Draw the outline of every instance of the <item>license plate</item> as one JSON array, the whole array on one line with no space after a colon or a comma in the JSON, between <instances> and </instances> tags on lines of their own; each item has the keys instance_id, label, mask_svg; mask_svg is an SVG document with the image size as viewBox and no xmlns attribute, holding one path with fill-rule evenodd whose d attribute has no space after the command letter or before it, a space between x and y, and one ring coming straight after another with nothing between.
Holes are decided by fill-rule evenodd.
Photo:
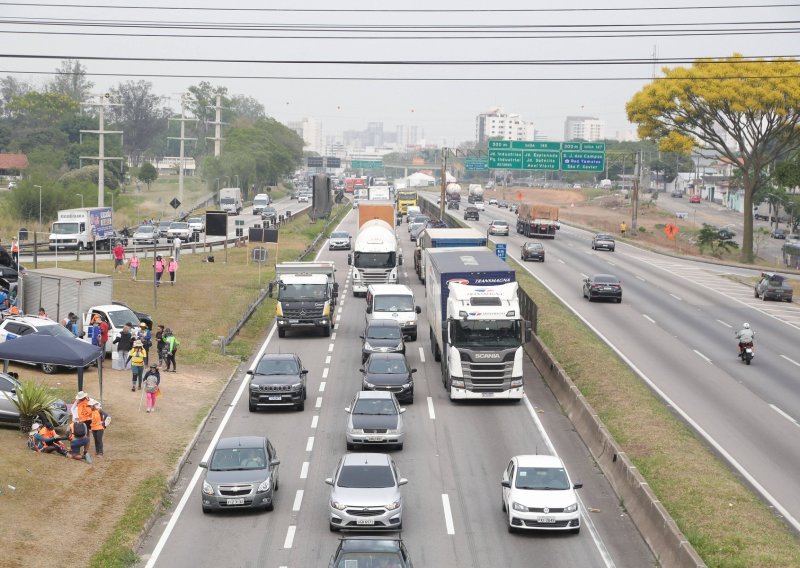
<instances>
[{"instance_id":1,"label":"license plate","mask_svg":"<svg viewBox=\"0 0 800 568\"><path fill-rule=\"evenodd\" d=\"M611 291L614 289L610 287L604 287L603 290L606 291Z\"/></svg>"},{"instance_id":2,"label":"license plate","mask_svg":"<svg viewBox=\"0 0 800 568\"><path fill-rule=\"evenodd\" d=\"M244 498L230 498L226 500L226 504L229 505L243 505L244 503Z\"/></svg>"},{"instance_id":3,"label":"license plate","mask_svg":"<svg viewBox=\"0 0 800 568\"><path fill-rule=\"evenodd\" d=\"M299 320L297 319L290 319L289 322L291 324L295 324L299 323Z\"/></svg>"},{"instance_id":4,"label":"license plate","mask_svg":"<svg viewBox=\"0 0 800 568\"><path fill-rule=\"evenodd\" d=\"M485 398L492 398L494 395L494 393L488 392L484 393L482 393L482 397Z\"/></svg>"},{"instance_id":5,"label":"license plate","mask_svg":"<svg viewBox=\"0 0 800 568\"><path fill-rule=\"evenodd\" d=\"M556 522L555 517L549 516L545 517L538 517L537 520L538 523L547 524L551 524Z\"/></svg>"},{"instance_id":6,"label":"license plate","mask_svg":"<svg viewBox=\"0 0 800 568\"><path fill-rule=\"evenodd\" d=\"M357 519L356 524L359 525L374 525L374 519Z\"/></svg>"},{"instance_id":7,"label":"license plate","mask_svg":"<svg viewBox=\"0 0 800 568\"><path fill-rule=\"evenodd\" d=\"M385 438L380 436L369 436L365 439L370 442L381 442L385 441Z\"/></svg>"},{"instance_id":8,"label":"license plate","mask_svg":"<svg viewBox=\"0 0 800 568\"><path fill-rule=\"evenodd\" d=\"M273 401L278 401L282 400L282 397L280 396L270 396L269 395L268 400Z\"/></svg>"}]
</instances>

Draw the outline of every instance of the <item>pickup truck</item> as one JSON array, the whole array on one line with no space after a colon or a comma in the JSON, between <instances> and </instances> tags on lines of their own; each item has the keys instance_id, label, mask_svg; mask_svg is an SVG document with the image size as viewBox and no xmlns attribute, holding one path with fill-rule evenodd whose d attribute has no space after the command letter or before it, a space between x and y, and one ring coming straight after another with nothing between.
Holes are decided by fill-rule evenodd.
<instances>
[{"instance_id":1,"label":"pickup truck","mask_svg":"<svg viewBox=\"0 0 800 568\"><path fill-rule=\"evenodd\" d=\"M754 294L755 298L760 298L765 301L771 299L781 301L792 302L793 293L793 289L789 282L782 276L774 273L764 272L754 288Z\"/></svg>"}]
</instances>

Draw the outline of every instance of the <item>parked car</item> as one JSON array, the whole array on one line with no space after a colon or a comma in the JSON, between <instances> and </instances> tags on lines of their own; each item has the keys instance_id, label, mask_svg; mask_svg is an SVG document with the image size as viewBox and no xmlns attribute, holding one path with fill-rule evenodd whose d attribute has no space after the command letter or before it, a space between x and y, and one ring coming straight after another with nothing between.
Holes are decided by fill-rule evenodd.
<instances>
[{"instance_id":1,"label":"parked car","mask_svg":"<svg viewBox=\"0 0 800 568\"><path fill-rule=\"evenodd\" d=\"M202 509L204 513L229 509L256 509L273 510L275 493L279 488L279 462L274 446L265 436L239 436L219 439L208 462L201 462L200 467L207 470L201 488Z\"/></svg>"},{"instance_id":2,"label":"parked car","mask_svg":"<svg viewBox=\"0 0 800 568\"><path fill-rule=\"evenodd\" d=\"M13 340L17 338L35 333L43 333L55 336L61 336L78 340L67 328L57 322L50 319L36 316L16 315L5 316L0 324L0 343ZM43 362L40 366L43 372L47 374L51 374L59 371L63 367ZM36 365L36 363L21 362Z\"/></svg>"},{"instance_id":3,"label":"parked car","mask_svg":"<svg viewBox=\"0 0 800 568\"><path fill-rule=\"evenodd\" d=\"M12 190L17 188L17 182L15 181L9 181L7 186L8 190Z\"/></svg>"},{"instance_id":4,"label":"parked car","mask_svg":"<svg viewBox=\"0 0 800 568\"><path fill-rule=\"evenodd\" d=\"M352 244L352 237L348 231L333 231L329 238L329 250L351 250Z\"/></svg>"},{"instance_id":5,"label":"parked car","mask_svg":"<svg viewBox=\"0 0 800 568\"><path fill-rule=\"evenodd\" d=\"M201 233L205 231L205 222L203 217L191 217L186 220L189 226L193 233Z\"/></svg>"},{"instance_id":6,"label":"parked car","mask_svg":"<svg viewBox=\"0 0 800 568\"><path fill-rule=\"evenodd\" d=\"M474 206L467 206L464 211L464 220L472 219L479 222L479 210Z\"/></svg>"},{"instance_id":7,"label":"parked car","mask_svg":"<svg viewBox=\"0 0 800 568\"><path fill-rule=\"evenodd\" d=\"M497 207L500 208L504 208L508 209L509 207L509 205L507 201L503 200L499 200L497 204Z\"/></svg>"},{"instance_id":8,"label":"parked car","mask_svg":"<svg viewBox=\"0 0 800 568\"><path fill-rule=\"evenodd\" d=\"M362 365L372 353L405 353L405 345L401 327L399 322L395 319L369 319L365 328L364 334L360 336L362 343Z\"/></svg>"},{"instance_id":9,"label":"parked car","mask_svg":"<svg viewBox=\"0 0 800 568\"><path fill-rule=\"evenodd\" d=\"M592 250L598 250L603 249L613 252L615 251L615 241L614 237L608 234L598 234L593 237L592 242Z\"/></svg>"},{"instance_id":10,"label":"parked car","mask_svg":"<svg viewBox=\"0 0 800 568\"><path fill-rule=\"evenodd\" d=\"M583 282L583 297L588 299L591 303L594 299L605 298L615 299L618 304L622 302L622 287L621 282L616 276L608 274L599 274L585 278Z\"/></svg>"},{"instance_id":11,"label":"parked car","mask_svg":"<svg viewBox=\"0 0 800 568\"><path fill-rule=\"evenodd\" d=\"M362 391L357 392L350 404L345 410L348 415L346 430L346 446L348 450L353 450L360 446L372 446L393 447L402 451L405 437L405 429L402 415L405 411L399 404L393 393L385 391Z\"/></svg>"},{"instance_id":12,"label":"parked car","mask_svg":"<svg viewBox=\"0 0 800 568\"><path fill-rule=\"evenodd\" d=\"M13 401L16 400L16 395L17 391L20 387L19 381L13 376L7 373L0 372L0 423L7 424L19 424L20 419L19 412ZM55 428L64 426L68 423L70 416L66 403L62 399L57 399L50 408L52 420L43 414L36 419L45 422L50 422Z\"/></svg>"},{"instance_id":13,"label":"parked car","mask_svg":"<svg viewBox=\"0 0 800 568\"><path fill-rule=\"evenodd\" d=\"M701 203L701 199L699 195L692 195L689 200L690 203Z\"/></svg>"},{"instance_id":14,"label":"parked car","mask_svg":"<svg viewBox=\"0 0 800 568\"><path fill-rule=\"evenodd\" d=\"M786 234L784 230L785 229L775 228L771 233L771 238L785 240L786 238Z\"/></svg>"},{"instance_id":15,"label":"parked car","mask_svg":"<svg viewBox=\"0 0 800 568\"><path fill-rule=\"evenodd\" d=\"M409 367L405 355L401 353L373 353L367 360L360 370L363 374L362 385L362 390L374 390L389 391L395 394L400 401L409 404L413 404L414 398L414 390L413 375L418 369Z\"/></svg>"},{"instance_id":16,"label":"parked car","mask_svg":"<svg viewBox=\"0 0 800 568\"><path fill-rule=\"evenodd\" d=\"M754 287L754 294L755 298L760 298L765 301L771 299L779 301L783 301L792 302L793 296L793 289L789 282L781 275L769 272L763 272L760 279Z\"/></svg>"},{"instance_id":17,"label":"parked car","mask_svg":"<svg viewBox=\"0 0 800 568\"><path fill-rule=\"evenodd\" d=\"M538 242L527 242L522 246L521 253L521 260L525 261L532 260L537 260L543 262L545 261L545 250L543 244Z\"/></svg>"},{"instance_id":18,"label":"parked car","mask_svg":"<svg viewBox=\"0 0 800 568\"><path fill-rule=\"evenodd\" d=\"M393 459L389 455L380 453L351 453L343 456L336 467L333 477L324 481L331 486L329 502L329 526L331 531L338 531L344 528L355 530L402 530L403 499L400 487L408 483L407 479L400 477Z\"/></svg>"},{"instance_id":19,"label":"parked car","mask_svg":"<svg viewBox=\"0 0 800 568\"><path fill-rule=\"evenodd\" d=\"M488 235L502 235L509 236L509 225L507 221L501 220L493 220L490 225L488 231Z\"/></svg>"},{"instance_id":20,"label":"parked car","mask_svg":"<svg viewBox=\"0 0 800 568\"><path fill-rule=\"evenodd\" d=\"M112 305L116 305L121 306L127 308L136 315L140 323L142 322L147 325L148 329L152 330L154 326L152 316L147 313L142 312L138 311L131 307L127 304L121 301L112 301Z\"/></svg>"},{"instance_id":21,"label":"parked car","mask_svg":"<svg viewBox=\"0 0 800 568\"><path fill-rule=\"evenodd\" d=\"M410 556L399 535L390 537L370 536L341 538L336 550L332 556L328 568L340 568L377 566L386 566L394 568L414 568Z\"/></svg>"},{"instance_id":22,"label":"parked car","mask_svg":"<svg viewBox=\"0 0 800 568\"><path fill-rule=\"evenodd\" d=\"M736 234L734 231L727 227L723 227L718 229L718 234L721 240L732 240L735 238Z\"/></svg>"},{"instance_id":23,"label":"parked car","mask_svg":"<svg viewBox=\"0 0 800 568\"><path fill-rule=\"evenodd\" d=\"M154 244L160 237L157 227L153 225L148 224L146 225L140 225L134 233L132 239L134 245L143 245Z\"/></svg>"},{"instance_id":24,"label":"parked car","mask_svg":"<svg viewBox=\"0 0 800 568\"><path fill-rule=\"evenodd\" d=\"M557 456L543 455L519 455L511 458L502 476L502 509L507 515L508 531L513 533L520 529L545 530L567 530L576 534L580 532L580 523L581 511L575 490L582 487L581 483L573 484L562 461Z\"/></svg>"},{"instance_id":25,"label":"parked car","mask_svg":"<svg viewBox=\"0 0 800 568\"><path fill-rule=\"evenodd\" d=\"M292 406L299 411L304 410L304 406L307 395L307 372L298 356L290 353L272 353L263 355L254 369L248 370L246 374L250 376L249 389L249 409L252 413L260 408L271 406Z\"/></svg>"},{"instance_id":26,"label":"parked car","mask_svg":"<svg viewBox=\"0 0 800 568\"><path fill-rule=\"evenodd\" d=\"M189 240L193 233L193 230L189 226L188 222L172 222L167 232L167 237L171 240L177 237L185 242Z\"/></svg>"}]
</instances>

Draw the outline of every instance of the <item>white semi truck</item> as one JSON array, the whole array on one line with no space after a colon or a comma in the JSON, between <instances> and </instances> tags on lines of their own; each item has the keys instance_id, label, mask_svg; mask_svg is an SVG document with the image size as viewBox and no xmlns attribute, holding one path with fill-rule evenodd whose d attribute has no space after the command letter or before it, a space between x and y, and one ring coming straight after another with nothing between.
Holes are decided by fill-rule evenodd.
<instances>
[{"instance_id":1,"label":"white semi truck","mask_svg":"<svg viewBox=\"0 0 800 568\"><path fill-rule=\"evenodd\" d=\"M333 261L319 261L315 262L290 262L276 264L276 280L278 291L276 310L276 317L279 337L284 338L287 330L300 330L321 329L325 337L329 337L335 321L334 310L338 293L338 285L335 280L335 269ZM271 284L269 294L273 296L275 285Z\"/></svg>"},{"instance_id":2,"label":"white semi truck","mask_svg":"<svg viewBox=\"0 0 800 568\"><path fill-rule=\"evenodd\" d=\"M359 229L353 247L353 252L348 255L348 264L353 265L353 295L365 295L370 284L396 284L398 280L398 267L403 263L395 230L395 217L394 204L387 201L366 201L359 206Z\"/></svg>"},{"instance_id":3,"label":"white semi truck","mask_svg":"<svg viewBox=\"0 0 800 568\"><path fill-rule=\"evenodd\" d=\"M530 323L521 318L515 272L488 249L470 250L426 249L426 308L429 315L431 347L435 360L441 362L442 382L451 400L468 399L506 399L519 400L524 396L523 373L523 343L530 339Z\"/></svg>"}]
</instances>

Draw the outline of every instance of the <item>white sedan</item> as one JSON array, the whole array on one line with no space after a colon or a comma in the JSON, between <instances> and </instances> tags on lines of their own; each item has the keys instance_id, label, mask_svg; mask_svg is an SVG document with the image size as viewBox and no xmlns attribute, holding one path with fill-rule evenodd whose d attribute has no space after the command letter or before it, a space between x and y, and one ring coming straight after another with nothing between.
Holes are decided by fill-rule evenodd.
<instances>
[{"instance_id":1,"label":"white sedan","mask_svg":"<svg viewBox=\"0 0 800 568\"><path fill-rule=\"evenodd\" d=\"M489 235L502 235L509 236L509 225L507 221L501 220L493 220L489 227L488 231Z\"/></svg>"},{"instance_id":2,"label":"white sedan","mask_svg":"<svg viewBox=\"0 0 800 568\"><path fill-rule=\"evenodd\" d=\"M188 223L186 222L172 222L169 227L167 232L168 238L173 239L177 236L183 240L188 240L191 236L193 232Z\"/></svg>"}]
</instances>

